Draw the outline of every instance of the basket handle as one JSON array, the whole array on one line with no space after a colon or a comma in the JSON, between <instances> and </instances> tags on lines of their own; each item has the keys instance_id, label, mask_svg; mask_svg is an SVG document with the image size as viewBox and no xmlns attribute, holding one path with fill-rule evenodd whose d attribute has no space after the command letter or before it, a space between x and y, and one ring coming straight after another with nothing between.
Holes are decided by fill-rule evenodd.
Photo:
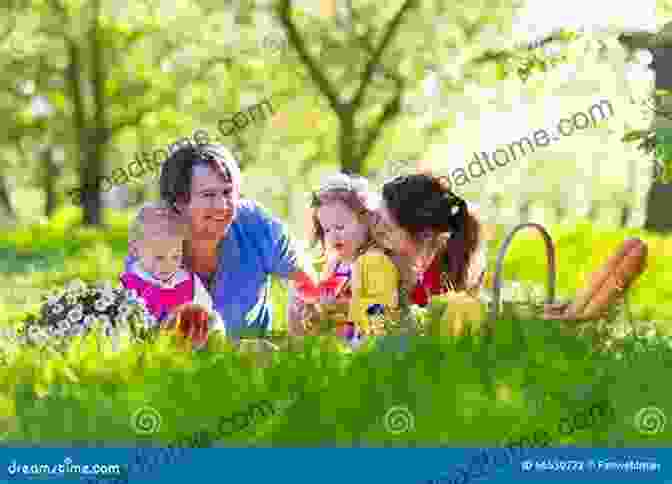
<instances>
[{"instance_id":1,"label":"basket handle","mask_svg":"<svg viewBox=\"0 0 672 484\"><path fill-rule=\"evenodd\" d=\"M493 293L493 303L491 309L489 318L491 322L496 320L499 311L501 294L503 262L506 252L516 234L521 230L528 227L536 229L541 235L545 243L548 266L548 292L547 303L553 303L555 296L556 274L556 264L554 246L553 242L548 232L542 225L534 223L524 223L518 225L512 229L505 239L498 253L494 278Z\"/></svg>"}]
</instances>

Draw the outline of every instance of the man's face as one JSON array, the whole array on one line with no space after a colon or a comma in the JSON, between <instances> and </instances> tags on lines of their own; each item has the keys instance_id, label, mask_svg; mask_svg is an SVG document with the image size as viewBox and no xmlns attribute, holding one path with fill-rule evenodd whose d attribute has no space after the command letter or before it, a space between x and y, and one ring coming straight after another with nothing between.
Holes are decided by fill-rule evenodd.
<instances>
[{"instance_id":1,"label":"man's face","mask_svg":"<svg viewBox=\"0 0 672 484\"><path fill-rule=\"evenodd\" d=\"M138 254L142 268L156 279L166 282L170 280L181 267L183 251L182 246L183 239L180 237L164 237L152 238L148 237L136 244Z\"/></svg>"},{"instance_id":2,"label":"man's face","mask_svg":"<svg viewBox=\"0 0 672 484\"><path fill-rule=\"evenodd\" d=\"M236 215L237 207L240 197L239 188L235 186L223 176L208 165L198 165L193 168L191 194L190 201L186 206L186 215L190 218L193 239L221 240L226 234Z\"/></svg>"}]
</instances>

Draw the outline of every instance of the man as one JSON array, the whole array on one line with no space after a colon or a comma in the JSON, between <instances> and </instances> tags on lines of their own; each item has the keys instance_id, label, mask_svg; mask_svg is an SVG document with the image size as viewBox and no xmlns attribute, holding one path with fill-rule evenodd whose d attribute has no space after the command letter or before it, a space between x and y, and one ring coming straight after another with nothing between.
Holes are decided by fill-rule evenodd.
<instances>
[{"instance_id":1,"label":"man","mask_svg":"<svg viewBox=\"0 0 672 484\"><path fill-rule=\"evenodd\" d=\"M241 174L235 159L224 146L215 144L181 146L163 163L160 179L160 195L175 211L184 215L190 227L189 242L185 244L185 264L189 270L197 273L213 298L214 307L225 323L227 334L236 340L245 335L262 336L272 328L270 283L272 274L292 281L297 290L316 286L310 265L303 261L292 238L283 223L273 217L258 203L241 197Z\"/></svg>"}]
</instances>

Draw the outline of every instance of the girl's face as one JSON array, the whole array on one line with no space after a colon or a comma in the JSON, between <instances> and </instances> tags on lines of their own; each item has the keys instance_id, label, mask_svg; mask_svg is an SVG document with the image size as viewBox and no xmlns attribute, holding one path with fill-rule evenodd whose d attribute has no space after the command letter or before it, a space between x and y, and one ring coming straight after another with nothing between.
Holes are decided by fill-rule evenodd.
<instances>
[{"instance_id":1,"label":"girl's face","mask_svg":"<svg viewBox=\"0 0 672 484\"><path fill-rule=\"evenodd\" d=\"M333 201L319 207L317 211L317 217L324 232L325 249L332 251L341 259L348 260L352 260L355 256L360 248L366 243L368 236L368 227L344 202L338 201Z\"/></svg>"},{"instance_id":2,"label":"girl's face","mask_svg":"<svg viewBox=\"0 0 672 484\"><path fill-rule=\"evenodd\" d=\"M182 245L183 239L180 237L161 237L159 238L147 238L137 243L137 252L142 268L156 279L166 282L169 281L180 268L182 263Z\"/></svg>"},{"instance_id":3,"label":"girl's face","mask_svg":"<svg viewBox=\"0 0 672 484\"><path fill-rule=\"evenodd\" d=\"M373 236L379 244L396 254L402 256L413 257L418 254L418 247L409 233L397 224L384 201L374 215L372 225L372 230Z\"/></svg>"}]
</instances>

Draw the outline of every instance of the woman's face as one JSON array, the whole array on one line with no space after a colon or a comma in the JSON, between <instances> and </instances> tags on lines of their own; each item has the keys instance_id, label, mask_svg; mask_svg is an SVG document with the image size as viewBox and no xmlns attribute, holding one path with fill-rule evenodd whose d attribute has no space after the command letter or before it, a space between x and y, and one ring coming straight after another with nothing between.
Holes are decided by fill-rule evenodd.
<instances>
[{"instance_id":1,"label":"woman's face","mask_svg":"<svg viewBox=\"0 0 672 484\"><path fill-rule=\"evenodd\" d=\"M186 210L186 214L190 220L193 239L220 240L225 236L235 217L240 196L239 189L209 165L198 165L193 167L190 200L188 204L178 204L178 208Z\"/></svg>"},{"instance_id":2,"label":"woman's face","mask_svg":"<svg viewBox=\"0 0 672 484\"><path fill-rule=\"evenodd\" d=\"M379 244L398 255L413 257L418 253L417 245L407 231L400 227L383 201L379 209L375 212L372 223L372 228L373 236Z\"/></svg>"},{"instance_id":3,"label":"woman's face","mask_svg":"<svg viewBox=\"0 0 672 484\"><path fill-rule=\"evenodd\" d=\"M323 205L317 210L317 217L324 232L325 245L328 251L333 251L340 259L347 260L351 260L357 253L367 240L368 234L368 228L346 204L340 201L333 201Z\"/></svg>"}]
</instances>

